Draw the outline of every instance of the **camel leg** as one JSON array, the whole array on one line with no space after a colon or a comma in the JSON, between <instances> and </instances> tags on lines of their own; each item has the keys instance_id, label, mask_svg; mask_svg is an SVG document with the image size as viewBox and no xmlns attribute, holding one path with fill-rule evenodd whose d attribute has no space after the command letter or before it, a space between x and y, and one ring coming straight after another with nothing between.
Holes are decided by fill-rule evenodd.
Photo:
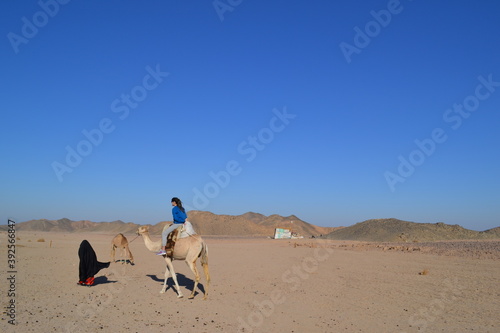
<instances>
[{"instance_id":1,"label":"camel leg","mask_svg":"<svg viewBox=\"0 0 500 333\"><path fill-rule=\"evenodd\" d=\"M166 284L169 277L170 276L170 272L168 266L166 266L166 268L164 278L164 283L162 288L160 292L161 293L165 293L167 286Z\"/></svg>"},{"instance_id":2,"label":"camel leg","mask_svg":"<svg viewBox=\"0 0 500 333\"><path fill-rule=\"evenodd\" d=\"M167 263L167 268L165 269L169 272L167 273L166 271L165 276L164 285L162 291L159 293L164 293L166 289L167 275L167 274L171 274L172 278L173 278L178 295L177 297L180 298L184 297L183 296L182 292L178 283L175 271L173 267L173 265L171 261L168 257L164 256Z\"/></svg>"},{"instance_id":3,"label":"camel leg","mask_svg":"<svg viewBox=\"0 0 500 333\"><path fill-rule=\"evenodd\" d=\"M195 280L192 292L188 299L190 299L194 298L195 292L197 288L197 286L200 280L200 276L197 269L196 265L196 261L192 262L193 261L186 261L187 264L195 276Z\"/></svg>"},{"instance_id":4,"label":"camel leg","mask_svg":"<svg viewBox=\"0 0 500 333\"><path fill-rule=\"evenodd\" d=\"M112 245L111 254L111 261L114 262L115 262L115 247L116 246Z\"/></svg>"},{"instance_id":5,"label":"camel leg","mask_svg":"<svg viewBox=\"0 0 500 333\"><path fill-rule=\"evenodd\" d=\"M121 256L122 258L121 263L123 264L127 261L123 258L126 258L126 253L125 248L122 248L121 251Z\"/></svg>"},{"instance_id":6,"label":"camel leg","mask_svg":"<svg viewBox=\"0 0 500 333\"><path fill-rule=\"evenodd\" d=\"M133 256L127 244L126 250L128 253L129 260L132 265L134 262Z\"/></svg>"}]
</instances>

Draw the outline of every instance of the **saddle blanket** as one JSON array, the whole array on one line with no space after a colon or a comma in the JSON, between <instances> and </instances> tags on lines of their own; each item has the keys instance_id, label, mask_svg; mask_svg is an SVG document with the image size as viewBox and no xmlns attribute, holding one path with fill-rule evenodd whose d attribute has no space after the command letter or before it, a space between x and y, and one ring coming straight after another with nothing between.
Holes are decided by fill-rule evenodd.
<instances>
[{"instance_id":1,"label":"saddle blanket","mask_svg":"<svg viewBox=\"0 0 500 333\"><path fill-rule=\"evenodd\" d=\"M192 225L189 221L185 221L185 223L184 224L179 226L178 231L180 227L181 229L180 228L181 233L175 238L177 239L189 237L191 235L195 235L196 233ZM166 224L164 228L163 230L164 230L170 226L170 224Z\"/></svg>"}]
</instances>

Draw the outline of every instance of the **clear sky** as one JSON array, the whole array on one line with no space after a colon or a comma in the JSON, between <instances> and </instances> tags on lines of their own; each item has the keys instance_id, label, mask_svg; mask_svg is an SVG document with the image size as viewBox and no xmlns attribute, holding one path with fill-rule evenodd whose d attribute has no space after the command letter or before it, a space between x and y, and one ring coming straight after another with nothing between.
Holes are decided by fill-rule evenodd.
<instances>
[{"instance_id":1,"label":"clear sky","mask_svg":"<svg viewBox=\"0 0 500 333\"><path fill-rule=\"evenodd\" d=\"M441 1L419 0L383 1L321 0L119 1L43 0L0 2L1 58L0 103L1 107L0 224L13 217L17 222L38 218L151 223L172 219L170 199L178 196L189 209L207 210L217 214L239 215L249 211L265 214L295 215L308 222L323 226L346 226L372 218L397 218L414 222L458 224L477 231L500 226L500 1Z\"/></svg>"}]
</instances>

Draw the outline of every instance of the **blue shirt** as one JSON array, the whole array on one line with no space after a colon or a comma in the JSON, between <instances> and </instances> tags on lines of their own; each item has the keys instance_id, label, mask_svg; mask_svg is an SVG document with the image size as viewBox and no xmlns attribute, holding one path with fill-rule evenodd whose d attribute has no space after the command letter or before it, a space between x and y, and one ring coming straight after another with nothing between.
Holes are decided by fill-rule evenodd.
<instances>
[{"instance_id":1,"label":"blue shirt","mask_svg":"<svg viewBox=\"0 0 500 333\"><path fill-rule=\"evenodd\" d=\"M174 224L180 224L184 223L187 217L186 213L181 210L178 206L174 206L172 209L173 221Z\"/></svg>"}]
</instances>

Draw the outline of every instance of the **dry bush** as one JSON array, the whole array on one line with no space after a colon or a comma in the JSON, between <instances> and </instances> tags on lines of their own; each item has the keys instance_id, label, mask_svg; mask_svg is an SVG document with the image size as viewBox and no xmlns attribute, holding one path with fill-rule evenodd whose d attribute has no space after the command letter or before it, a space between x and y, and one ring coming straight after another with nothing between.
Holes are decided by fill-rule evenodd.
<instances>
[{"instance_id":1,"label":"dry bush","mask_svg":"<svg viewBox=\"0 0 500 333\"><path fill-rule=\"evenodd\" d=\"M45 242L44 238L41 238L36 241L38 242Z\"/></svg>"}]
</instances>

